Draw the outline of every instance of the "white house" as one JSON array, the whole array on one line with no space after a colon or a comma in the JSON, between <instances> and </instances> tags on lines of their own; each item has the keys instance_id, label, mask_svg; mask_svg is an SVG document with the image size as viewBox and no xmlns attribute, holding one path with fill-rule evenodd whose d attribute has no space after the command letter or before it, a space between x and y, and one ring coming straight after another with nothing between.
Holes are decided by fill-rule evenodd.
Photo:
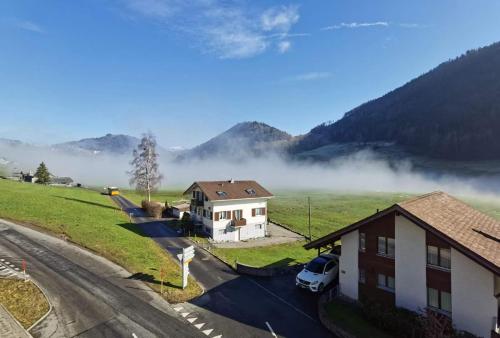
<instances>
[{"instance_id":1,"label":"white house","mask_svg":"<svg viewBox=\"0 0 500 338\"><path fill-rule=\"evenodd\" d=\"M442 192L434 192L395 205L328 235L305 245L306 249L332 247L336 241L341 240L341 252L339 266L339 279L340 291L343 295L355 300L371 299L388 306L396 306L419 312L436 314L445 320L450 320L457 329L467 331L479 337L497 337L499 333L498 320L500 288L500 222L478 211L464 203Z\"/></svg>"},{"instance_id":2,"label":"white house","mask_svg":"<svg viewBox=\"0 0 500 338\"><path fill-rule=\"evenodd\" d=\"M186 203L182 203L171 207L172 212L172 216L181 220L185 212L189 212L190 210L190 204Z\"/></svg>"},{"instance_id":3,"label":"white house","mask_svg":"<svg viewBox=\"0 0 500 338\"><path fill-rule=\"evenodd\" d=\"M267 201L274 196L259 184L254 181L238 181L231 180L227 181L213 181L195 182L183 193L191 196L191 205L190 210L193 221L202 224L204 231L210 235L215 241L238 241L256 238L265 237L267 226Z\"/></svg>"}]
</instances>

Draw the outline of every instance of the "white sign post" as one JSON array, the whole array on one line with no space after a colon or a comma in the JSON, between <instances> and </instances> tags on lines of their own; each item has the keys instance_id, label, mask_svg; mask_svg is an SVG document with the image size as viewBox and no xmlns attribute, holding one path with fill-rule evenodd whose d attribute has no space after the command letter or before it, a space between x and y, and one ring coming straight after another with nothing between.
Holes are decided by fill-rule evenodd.
<instances>
[{"instance_id":1,"label":"white sign post","mask_svg":"<svg viewBox=\"0 0 500 338\"><path fill-rule=\"evenodd\" d=\"M188 282L189 268L189 264L192 260L193 259L195 254L194 250L194 246L190 246L182 249L182 254L177 255L180 261L181 261L182 269L182 281L183 279L182 286L184 290L187 286Z\"/></svg>"}]
</instances>

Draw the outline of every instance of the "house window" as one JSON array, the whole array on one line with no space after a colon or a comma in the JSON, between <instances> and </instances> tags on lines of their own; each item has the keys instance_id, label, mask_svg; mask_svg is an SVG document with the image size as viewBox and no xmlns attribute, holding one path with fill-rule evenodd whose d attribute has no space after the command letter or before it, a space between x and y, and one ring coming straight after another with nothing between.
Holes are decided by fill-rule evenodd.
<instances>
[{"instance_id":1,"label":"house window","mask_svg":"<svg viewBox=\"0 0 500 338\"><path fill-rule=\"evenodd\" d=\"M223 197L227 197L227 193L223 191L218 191L216 192L218 196Z\"/></svg>"},{"instance_id":2,"label":"house window","mask_svg":"<svg viewBox=\"0 0 500 338\"><path fill-rule=\"evenodd\" d=\"M438 290L433 288L427 288L427 303L428 307L440 310L448 313L452 313L452 304L451 293L443 291Z\"/></svg>"},{"instance_id":3,"label":"house window","mask_svg":"<svg viewBox=\"0 0 500 338\"><path fill-rule=\"evenodd\" d=\"M209 219L212 220L213 220L213 212L210 211L209 214Z\"/></svg>"},{"instance_id":4,"label":"house window","mask_svg":"<svg viewBox=\"0 0 500 338\"><path fill-rule=\"evenodd\" d=\"M221 220L230 219L230 216L231 212L229 211L223 211L219 212L219 219Z\"/></svg>"},{"instance_id":5,"label":"house window","mask_svg":"<svg viewBox=\"0 0 500 338\"><path fill-rule=\"evenodd\" d=\"M359 250L363 252L365 252L366 248L366 234L364 233L359 233Z\"/></svg>"},{"instance_id":6,"label":"house window","mask_svg":"<svg viewBox=\"0 0 500 338\"><path fill-rule=\"evenodd\" d=\"M245 189L245 192L250 195L256 195L256 191L252 188L247 188L249 189Z\"/></svg>"},{"instance_id":7,"label":"house window","mask_svg":"<svg viewBox=\"0 0 500 338\"><path fill-rule=\"evenodd\" d=\"M394 257L395 255L395 240L394 238L382 237L378 237L378 254L381 255L385 256Z\"/></svg>"},{"instance_id":8,"label":"house window","mask_svg":"<svg viewBox=\"0 0 500 338\"><path fill-rule=\"evenodd\" d=\"M434 266L438 266L443 268L450 269L451 267L451 253L450 249L439 248L435 246L429 246L431 245L427 246L427 264Z\"/></svg>"},{"instance_id":9,"label":"house window","mask_svg":"<svg viewBox=\"0 0 500 338\"><path fill-rule=\"evenodd\" d=\"M378 274L377 282L377 286L382 289L392 292L394 292L395 286L395 278L391 276L387 276L383 274Z\"/></svg>"},{"instance_id":10,"label":"house window","mask_svg":"<svg viewBox=\"0 0 500 338\"><path fill-rule=\"evenodd\" d=\"M205 217L207 217L207 213L205 209L203 209L203 217L207 218Z\"/></svg>"},{"instance_id":11,"label":"house window","mask_svg":"<svg viewBox=\"0 0 500 338\"><path fill-rule=\"evenodd\" d=\"M265 215L265 208L256 208L255 210L254 208L255 216L261 216Z\"/></svg>"},{"instance_id":12,"label":"house window","mask_svg":"<svg viewBox=\"0 0 500 338\"><path fill-rule=\"evenodd\" d=\"M242 210L235 210L234 213L234 218L237 220L241 220L242 218Z\"/></svg>"},{"instance_id":13,"label":"house window","mask_svg":"<svg viewBox=\"0 0 500 338\"><path fill-rule=\"evenodd\" d=\"M196 199L196 191L192 191L192 198L195 199Z\"/></svg>"},{"instance_id":14,"label":"house window","mask_svg":"<svg viewBox=\"0 0 500 338\"><path fill-rule=\"evenodd\" d=\"M359 269L359 275L358 273L359 278L359 280L358 278L359 283L365 284L366 282L366 274L364 269Z\"/></svg>"}]
</instances>

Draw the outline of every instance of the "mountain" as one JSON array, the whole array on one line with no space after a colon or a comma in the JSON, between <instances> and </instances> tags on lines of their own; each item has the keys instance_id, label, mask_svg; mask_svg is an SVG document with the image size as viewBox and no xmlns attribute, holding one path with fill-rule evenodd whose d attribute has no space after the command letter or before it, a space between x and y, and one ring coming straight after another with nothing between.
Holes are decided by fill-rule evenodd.
<instances>
[{"instance_id":1,"label":"mountain","mask_svg":"<svg viewBox=\"0 0 500 338\"><path fill-rule=\"evenodd\" d=\"M323 124L314 128L291 148L291 153L297 156L307 157L311 153L316 156L324 156L323 148L335 152L339 145L378 147L391 152L396 149L415 155L444 160L467 161L500 159L500 143L497 138L500 133L500 42L489 46L471 51L455 59L443 63L436 68L379 98L368 102L346 113L343 118L332 124Z\"/></svg>"},{"instance_id":2,"label":"mountain","mask_svg":"<svg viewBox=\"0 0 500 338\"><path fill-rule=\"evenodd\" d=\"M248 156L262 156L274 151L283 151L293 141L294 137L287 133L263 123L255 122L243 122L236 125L206 142L192 149L185 152L178 157L181 159L190 159L194 158L201 159L221 158L232 159L243 159Z\"/></svg>"},{"instance_id":3,"label":"mountain","mask_svg":"<svg viewBox=\"0 0 500 338\"><path fill-rule=\"evenodd\" d=\"M140 140L136 137L125 135L118 135L108 134L102 137L81 139L81 140L57 144L53 146L55 149L72 152L84 152L96 154L103 153L117 155L132 154L133 149L139 144Z\"/></svg>"}]
</instances>

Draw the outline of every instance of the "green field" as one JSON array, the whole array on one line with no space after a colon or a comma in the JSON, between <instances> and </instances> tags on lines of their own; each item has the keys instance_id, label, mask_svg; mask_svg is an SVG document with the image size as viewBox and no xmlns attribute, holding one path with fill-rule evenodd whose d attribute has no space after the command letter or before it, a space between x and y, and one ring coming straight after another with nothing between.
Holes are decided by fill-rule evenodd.
<instances>
[{"instance_id":1,"label":"green field","mask_svg":"<svg viewBox=\"0 0 500 338\"><path fill-rule=\"evenodd\" d=\"M151 198L152 200L164 203L164 202L168 201L169 205L170 204L186 199L182 195L182 191L176 190L168 191L160 191L152 193ZM147 199L146 195L138 192L134 190L122 189L121 192L125 197L135 203L135 204L140 205L142 200Z\"/></svg>"},{"instance_id":2,"label":"green field","mask_svg":"<svg viewBox=\"0 0 500 338\"><path fill-rule=\"evenodd\" d=\"M181 289L181 277L178 265L174 262L172 258L151 239L142 236L134 224L129 223L125 214L106 196L94 191L78 188L53 187L34 184L21 183L0 179L0 217L17 221L43 228L57 234L63 235L73 242L89 249L117 263L133 274L141 274L149 285L158 290L159 272L160 265L166 272L166 286L164 296L171 302L184 301L200 294L201 290L196 283L191 282L186 290Z\"/></svg>"},{"instance_id":3,"label":"green field","mask_svg":"<svg viewBox=\"0 0 500 338\"><path fill-rule=\"evenodd\" d=\"M270 220L286 225L292 229L308 236L308 209L307 196L311 201L311 231L313 239L318 238L355 222L389 206L415 196L411 194L401 193L384 193L368 192L358 193L311 191L299 191L274 191L275 197L269 202L268 211ZM234 266L235 261L259 267L267 266L286 265L305 262L316 255L315 250L307 251L302 248L303 242L298 243L251 248L233 249L216 249L213 253ZM488 202L465 198L464 201L493 217L500 219L500 201L492 201ZM181 191L163 191L153 194L153 199L159 201L176 201L183 197ZM142 197L134 191L124 191L124 195L139 204Z\"/></svg>"}]
</instances>

